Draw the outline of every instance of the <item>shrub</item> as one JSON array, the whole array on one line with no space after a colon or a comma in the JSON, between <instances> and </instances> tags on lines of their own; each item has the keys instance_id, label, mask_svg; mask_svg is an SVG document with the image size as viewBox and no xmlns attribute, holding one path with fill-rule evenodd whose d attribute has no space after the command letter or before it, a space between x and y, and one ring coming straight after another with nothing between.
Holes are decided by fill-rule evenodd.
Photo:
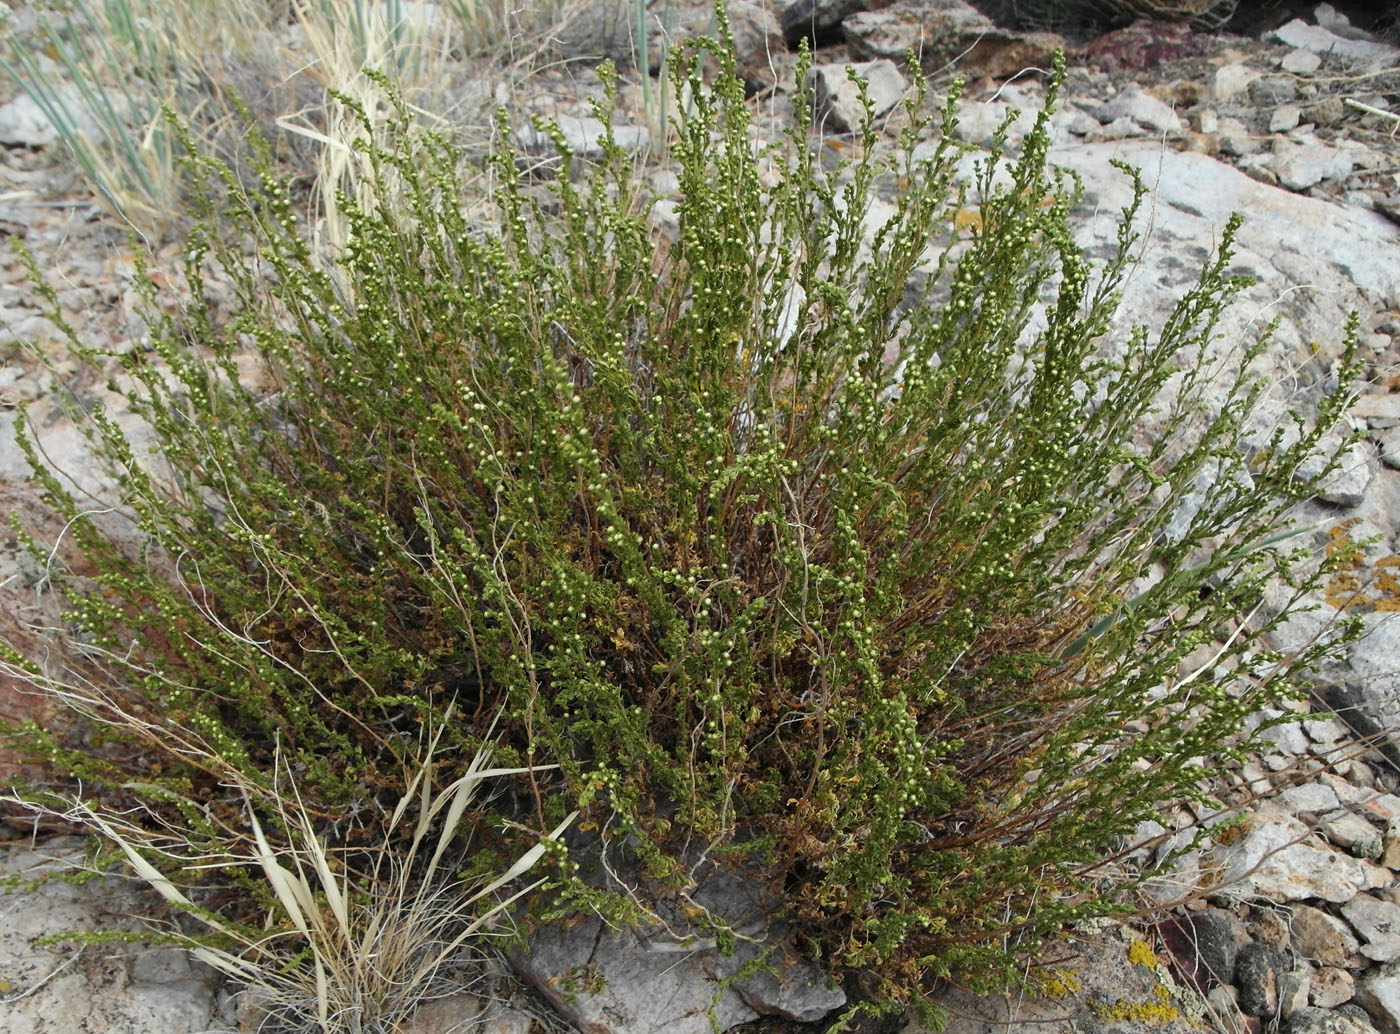
<instances>
[{"instance_id":1,"label":"shrub","mask_svg":"<svg viewBox=\"0 0 1400 1034\"><path fill-rule=\"evenodd\" d=\"M341 199L351 230L338 270L322 268L273 176L248 194L216 160L190 163L209 206L188 250L193 302L121 362L120 393L154 427L159 463L143 460L100 408L91 425L145 549L123 550L84 518L84 503L38 469L99 575L65 582L78 662L49 680L34 659L9 658L107 730L95 741L25 730L100 812L132 807L220 857L245 804L226 785L260 786L265 800L296 799L344 857L385 836L417 762L418 729L439 729L437 785L459 778L499 712L502 764L532 767L521 791L472 812L484 848L518 851L580 810L574 864L638 862L659 894L684 892L689 865L702 850L771 887L800 941L871 1004L917 1000L944 977L991 989L1063 923L1116 908L1099 877L1118 842L1169 803L1192 798L1263 702L1302 693L1298 676L1326 647L1282 658L1259 639L1289 614L1246 622L1269 579L1293 585L1292 606L1318 584L1288 547L1287 515L1336 465L1336 455L1299 474L1346 405L1343 392L1264 439L1249 430L1262 383L1249 369L1267 342L1221 348L1216 323L1241 281L1228 272L1236 222L1164 326L1110 334L1118 289L1132 261L1140 182L1109 261L1092 266L1069 234L1076 183L1046 166L1048 106L1012 162L999 141L971 184L958 178L952 100L930 117L920 87L892 152L867 124L850 160L828 175L814 156L803 94L787 138L765 150L752 145L743 89L725 46L700 42L672 56L688 101L671 143L680 181L675 233L611 137L603 161L587 167L562 148L555 168L530 180L509 148L489 159L491 220L469 221L459 185L465 159L440 137L363 118L368 181L396 201ZM237 316L224 326L201 300L210 258L237 284ZM541 916L572 900L617 910L560 866ZM866 238L873 194L901 184L896 214ZM291 851L299 831L263 802L261 825ZM1219 662L1182 676L1187 655L1224 635ZM240 380L237 360L251 348L261 381Z\"/></svg>"}]
</instances>

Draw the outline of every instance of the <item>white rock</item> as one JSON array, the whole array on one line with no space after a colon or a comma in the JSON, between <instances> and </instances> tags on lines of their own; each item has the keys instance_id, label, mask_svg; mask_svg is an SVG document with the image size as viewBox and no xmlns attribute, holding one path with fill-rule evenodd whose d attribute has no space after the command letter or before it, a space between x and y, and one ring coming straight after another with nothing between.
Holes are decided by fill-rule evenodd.
<instances>
[{"instance_id":1,"label":"white rock","mask_svg":"<svg viewBox=\"0 0 1400 1034\"><path fill-rule=\"evenodd\" d=\"M865 116L865 109L860 100L858 87L848 76L848 68L864 81L873 109L874 117L879 118L900 102L907 88L907 81L894 62L886 58L852 65L834 63L814 66L808 74L813 93L814 106L824 120L824 125L837 132L857 132Z\"/></svg>"},{"instance_id":2,"label":"white rock","mask_svg":"<svg viewBox=\"0 0 1400 1034\"><path fill-rule=\"evenodd\" d=\"M1316 71L1321 66L1322 60L1321 55L1306 49L1293 49L1282 59L1281 68L1285 71L1295 74L1309 74Z\"/></svg>"},{"instance_id":3,"label":"white rock","mask_svg":"<svg viewBox=\"0 0 1400 1034\"><path fill-rule=\"evenodd\" d=\"M1334 810L1339 807L1338 797L1331 788L1321 783L1308 783L1286 788L1279 793L1277 799L1287 811L1295 815L1302 812L1322 813Z\"/></svg>"},{"instance_id":4,"label":"white rock","mask_svg":"<svg viewBox=\"0 0 1400 1034\"><path fill-rule=\"evenodd\" d=\"M1301 120L1301 110L1297 104L1284 104L1275 109L1271 115L1268 128L1270 132L1275 133L1287 132L1297 127Z\"/></svg>"},{"instance_id":5,"label":"white rock","mask_svg":"<svg viewBox=\"0 0 1400 1034\"><path fill-rule=\"evenodd\" d=\"M1400 906L1371 896L1362 894L1342 906L1341 912L1362 940L1361 953L1373 961L1385 963L1394 961L1400 957Z\"/></svg>"},{"instance_id":6,"label":"white rock","mask_svg":"<svg viewBox=\"0 0 1400 1034\"><path fill-rule=\"evenodd\" d=\"M8 1034L63 1034L95 1030L107 1034L187 1034L216 1028L215 974L176 949L150 949L137 944L80 948L70 943L38 944L40 938L73 931L132 928L128 915L148 913L153 904L134 882L102 878L79 886L47 879L82 857L82 841L61 837L33 851L15 844L0 851L0 870L22 878L21 885L0 889L0 975L8 985L6 997L0 1001L0 1028ZM31 889L24 884L39 880Z\"/></svg>"},{"instance_id":7,"label":"white rock","mask_svg":"<svg viewBox=\"0 0 1400 1034\"><path fill-rule=\"evenodd\" d=\"M1370 969L1361 976L1356 988L1355 999L1365 1010L1382 1034L1400 1034L1400 964L1392 962Z\"/></svg>"},{"instance_id":8,"label":"white rock","mask_svg":"<svg viewBox=\"0 0 1400 1034\"><path fill-rule=\"evenodd\" d=\"M1267 802L1247 818L1243 833L1230 845L1215 844L1206 854L1205 864L1216 866L1211 892L1221 898L1284 902L1315 898L1336 902L1346 902L1371 884L1370 866L1326 845L1296 819Z\"/></svg>"},{"instance_id":9,"label":"white rock","mask_svg":"<svg viewBox=\"0 0 1400 1034\"><path fill-rule=\"evenodd\" d=\"M1281 185L1294 190L1304 190L1326 180L1342 179L1351 173L1355 161L1347 151L1320 144L1300 144L1287 140L1278 140L1270 166L1277 176Z\"/></svg>"},{"instance_id":10,"label":"white rock","mask_svg":"<svg viewBox=\"0 0 1400 1034\"><path fill-rule=\"evenodd\" d=\"M1260 72L1240 63L1229 63L1216 68L1211 85L1211 95L1216 102L1228 101L1245 92L1248 88L1250 82L1259 77Z\"/></svg>"},{"instance_id":11,"label":"white rock","mask_svg":"<svg viewBox=\"0 0 1400 1034\"><path fill-rule=\"evenodd\" d=\"M981 147L989 145L998 129L1014 106L1000 101L986 102L967 101L959 105L955 136L962 141ZM1021 109L1021 113L1009 127L1007 140L1015 142L1020 140L1033 129L1037 118L1036 109Z\"/></svg>"},{"instance_id":12,"label":"white rock","mask_svg":"<svg viewBox=\"0 0 1400 1034\"><path fill-rule=\"evenodd\" d=\"M1103 123L1112 123L1121 118L1129 118L1138 125L1151 132L1159 134L1175 132L1181 130L1181 120L1169 105L1146 93L1136 86L1132 86L1118 94L1107 103L1098 114Z\"/></svg>"},{"instance_id":13,"label":"white rock","mask_svg":"<svg viewBox=\"0 0 1400 1034\"><path fill-rule=\"evenodd\" d=\"M1351 415L1366 422L1370 428L1389 428L1400 426L1400 393L1369 393L1358 396L1350 411Z\"/></svg>"},{"instance_id":14,"label":"white rock","mask_svg":"<svg viewBox=\"0 0 1400 1034\"><path fill-rule=\"evenodd\" d=\"M1318 822L1318 828L1326 839L1333 844L1348 850L1357 857L1372 860L1380 858L1383 852L1383 832L1366 819L1348 810L1341 809L1322 816Z\"/></svg>"},{"instance_id":15,"label":"white rock","mask_svg":"<svg viewBox=\"0 0 1400 1034\"><path fill-rule=\"evenodd\" d=\"M1400 49L1379 43L1362 40L1345 39L1320 26L1314 26L1296 18L1265 36L1265 39L1284 43L1295 48L1304 49L1323 56L1331 54L1344 57L1365 67L1376 70L1400 63Z\"/></svg>"},{"instance_id":16,"label":"white rock","mask_svg":"<svg viewBox=\"0 0 1400 1034\"><path fill-rule=\"evenodd\" d=\"M603 122L595 117L564 115L553 119L560 131L565 146L576 156L593 159L601 158L607 128ZM549 133L532 125L525 125L516 129L515 136L518 144L525 150L538 154L553 155L554 145ZM644 126L615 125L611 128L615 141L624 152L635 153L645 150L649 143L649 134Z\"/></svg>"}]
</instances>

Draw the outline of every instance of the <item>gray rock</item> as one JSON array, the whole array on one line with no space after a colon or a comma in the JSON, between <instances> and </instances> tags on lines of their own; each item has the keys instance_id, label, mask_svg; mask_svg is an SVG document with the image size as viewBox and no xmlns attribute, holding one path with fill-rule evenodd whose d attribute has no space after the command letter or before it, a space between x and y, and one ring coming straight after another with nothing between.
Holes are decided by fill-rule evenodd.
<instances>
[{"instance_id":1,"label":"gray rock","mask_svg":"<svg viewBox=\"0 0 1400 1034\"><path fill-rule=\"evenodd\" d=\"M1320 68L1322 61L1321 57L1316 53L1305 49L1293 49L1283 59L1281 63L1282 70L1294 74L1306 75L1316 71Z\"/></svg>"},{"instance_id":2,"label":"gray rock","mask_svg":"<svg viewBox=\"0 0 1400 1034\"><path fill-rule=\"evenodd\" d=\"M607 128L601 120L591 116L575 116L565 115L552 120L558 127L565 145L576 157L598 159L604 155L603 145ZM519 126L515 132L517 142L524 150L551 157L555 152L554 142L546 130L532 125ZM640 152L648 146L649 136L645 127L614 124L612 130L615 141L626 152Z\"/></svg>"},{"instance_id":3,"label":"gray rock","mask_svg":"<svg viewBox=\"0 0 1400 1034\"><path fill-rule=\"evenodd\" d=\"M958 106L958 124L954 132L959 140L984 148L990 144L996 131L1005 120L1013 107L1019 108L1020 113L1008 129L1008 141L1019 141L1034 127L1037 117L1036 110L1006 103L1001 101L985 102L966 101ZM1098 129L1095 121L1093 128Z\"/></svg>"},{"instance_id":4,"label":"gray rock","mask_svg":"<svg viewBox=\"0 0 1400 1034\"><path fill-rule=\"evenodd\" d=\"M42 937L85 930L139 930L139 924L129 916L150 914L154 907L149 894L132 881L103 877L78 886L53 879L79 862L84 854L81 838L57 838L34 849L19 845L0 848L0 870L20 880L0 889L0 976L8 986L0 1004L0 1028L8 1034L62 1034L96 1030L106 1034L191 1034L219 1028L215 991L220 978L179 949L146 947L139 943L85 947L66 941L40 946Z\"/></svg>"},{"instance_id":5,"label":"gray rock","mask_svg":"<svg viewBox=\"0 0 1400 1034\"><path fill-rule=\"evenodd\" d=\"M51 121L36 102L27 94L21 94L12 100L0 106L0 144L9 147L22 147L39 148L52 143L58 139L58 132Z\"/></svg>"},{"instance_id":6,"label":"gray rock","mask_svg":"<svg viewBox=\"0 0 1400 1034\"><path fill-rule=\"evenodd\" d=\"M1358 396L1351 410L1351 415L1366 422L1370 428L1392 428L1400 425L1400 393L1369 393Z\"/></svg>"},{"instance_id":7,"label":"gray rock","mask_svg":"<svg viewBox=\"0 0 1400 1034\"><path fill-rule=\"evenodd\" d=\"M1298 904L1293 907L1289 922L1290 948L1301 957L1316 962L1322 966L1343 967L1351 965L1358 961L1359 943L1346 922L1326 912L1308 905Z\"/></svg>"},{"instance_id":8,"label":"gray rock","mask_svg":"<svg viewBox=\"0 0 1400 1034\"><path fill-rule=\"evenodd\" d=\"M565 929L558 924L542 928L530 937L527 950L513 954L512 963L575 1027L597 1034L710 1034L712 1014L721 1031L756 1018L764 1011L810 1023L846 1003L840 988L831 988L813 963L790 957L781 950L782 925L770 917L774 906L755 887L736 877L712 869L701 881L693 900L746 931L732 956L724 958L704 935L679 939L664 928L611 930L596 920ZM765 970L720 990L720 984L759 956L760 946L753 938L765 939L775 947ZM672 930L686 931L688 921L681 909L659 906Z\"/></svg>"},{"instance_id":9,"label":"gray rock","mask_svg":"<svg viewBox=\"0 0 1400 1034\"><path fill-rule=\"evenodd\" d=\"M1363 974L1357 982L1354 1001L1362 1007L1374 1025L1383 1034L1400 1034L1400 963L1392 962L1372 968Z\"/></svg>"},{"instance_id":10,"label":"gray rock","mask_svg":"<svg viewBox=\"0 0 1400 1034\"><path fill-rule=\"evenodd\" d=\"M1370 447L1366 442L1355 442L1341 455L1339 467L1318 486L1317 497L1326 502L1345 507L1354 507L1361 504L1375 475L1377 465ZM1320 457L1314 456L1298 468L1302 478L1310 478L1320 473L1324 466ZM1327 435L1322 443L1323 450L1330 450L1341 442L1339 433L1334 432Z\"/></svg>"},{"instance_id":11,"label":"gray rock","mask_svg":"<svg viewBox=\"0 0 1400 1034\"><path fill-rule=\"evenodd\" d=\"M1282 104L1270 114L1268 128L1271 133L1283 133L1292 130L1298 126L1301 120L1301 110L1298 104Z\"/></svg>"},{"instance_id":12,"label":"gray rock","mask_svg":"<svg viewBox=\"0 0 1400 1034\"><path fill-rule=\"evenodd\" d=\"M1368 1023L1347 1014L1330 1009L1313 1007L1302 1009L1292 1015L1281 1028L1284 1034L1376 1034L1375 1028Z\"/></svg>"},{"instance_id":13,"label":"gray rock","mask_svg":"<svg viewBox=\"0 0 1400 1034\"><path fill-rule=\"evenodd\" d=\"M460 992L426 1000L410 1017L395 1028L395 1034L515 1034L529 1034L533 1021L528 1014L486 1000L472 992Z\"/></svg>"},{"instance_id":14,"label":"gray rock","mask_svg":"<svg viewBox=\"0 0 1400 1034\"><path fill-rule=\"evenodd\" d=\"M841 24L851 56L857 59L891 59L901 63L909 50L918 54L923 72L932 75L947 71L950 64L958 70L1003 79L1031 67L1047 68L1057 50L1064 48L1064 39L1052 33L1011 31L1000 27L964 0L898 0L881 10L867 10L845 17Z\"/></svg>"},{"instance_id":15,"label":"gray rock","mask_svg":"<svg viewBox=\"0 0 1400 1034\"><path fill-rule=\"evenodd\" d=\"M1334 790L1325 784L1316 782L1287 787L1278 794L1276 799L1286 810L1295 815L1305 812L1321 813L1336 810L1340 805Z\"/></svg>"},{"instance_id":16,"label":"gray rock","mask_svg":"<svg viewBox=\"0 0 1400 1034\"><path fill-rule=\"evenodd\" d=\"M1381 460L1388 467L1392 469L1400 469L1400 427L1387 429L1379 433L1375 438L1381 452Z\"/></svg>"},{"instance_id":17,"label":"gray rock","mask_svg":"<svg viewBox=\"0 0 1400 1034\"><path fill-rule=\"evenodd\" d=\"M1231 100L1248 90L1250 84L1262 74L1256 70L1240 63L1228 63L1216 68L1211 83L1211 96L1217 103Z\"/></svg>"},{"instance_id":18,"label":"gray rock","mask_svg":"<svg viewBox=\"0 0 1400 1034\"><path fill-rule=\"evenodd\" d=\"M1363 638L1350 646L1345 662L1329 668L1329 677L1319 684L1318 691L1330 707L1345 718L1349 725L1363 734L1387 737L1382 749L1392 758L1400 758L1400 749L1388 740L1387 731L1400 727L1400 664L1395 663L1400 654L1400 622L1388 613L1362 614L1368 632ZM1373 797L1364 805L1369 813L1379 815L1381 806Z\"/></svg>"},{"instance_id":19,"label":"gray rock","mask_svg":"<svg viewBox=\"0 0 1400 1034\"><path fill-rule=\"evenodd\" d=\"M873 5L866 0L788 0L779 18L782 33L788 44L795 44L805 36L824 34L837 27L844 19Z\"/></svg>"},{"instance_id":20,"label":"gray rock","mask_svg":"<svg viewBox=\"0 0 1400 1034\"><path fill-rule=\"evenodd\" d=\"M1355 857L1371 860L1380 859L1383 853L1383 835L1381 830L1361 816L1349 810L1340 809L1321 816L1318 822L1318 828L1328 841L1349 851Z\"/></svg>"},{"instance_id":21,"label":"gray rock","mask_svg":"<svg viewBox=\"0 0 1400 1034\"><path fill-rule=\"evenodd\" d=\"M1343 915L1362 939L1361 953L1373 961L1385 963L1400 959L1400 906L1363 893L1342 906Z\"/></svg>"},{"instance_id":22,"label":"gray rock","mask_svg":"<svg viewBox=\"0 0 1400 1034\"><path fill-rule=\"evenodd\" d=\"M1182 125L1180 119L1169 105L1133 86L1119 93L1095 113L1101 122L1108 124L1125 117L1147 130L1157 134L1178 132Z\"/></svg>"},{"instance_id":23,"label":"gray rock","mask_svg":"<svg viewBox=\"0 0 1400 1034\"><path fill-rule=\"evenodd\" d=\"M1248 86L1248 92L1251 102L1260 108L1270 108L1293 101L1298 94L1296 81L1290 76L1262 75L1251 80Z\"/></svg>"},{"instance_id":24,"label":"gray rock","mask_svg":"<svg viewBox=\"0 0 1400 1034\"><path fill-rule=\"evenodd\" d=\"M1341 903L1373 885L1373 866L1335 850L1315 836L1302 823L1266 802L1247 818L1243 834L1229 845L1215 844L1207 853L1207 863L1215 867L1215 897L1227 900L1262 900L1286 902L1315 898Z\"/></svg>"},{"instance_id":25,"label":"gray rock","mask_svg":"<svg viewBox=\"0 0 1400 1034\"><path fill-rule=\"evenodd\" d=\"M863 81L876 118L880 118L898 104L907 89L907 81L892 60L877 60L853 65L833 64L816 65L810 69L808 82L813 91L813 103L824 128L840 133L858 132L866 115L866 110L860 99L860 87L849 78L851 70Z\"/></svg>"},{"instance_id":26,"label":"gray rock","mask_svg":"<svg viewBox=\"0 0 1400 1034\"><path fill-rule=\"evenodd\" d=\"M1270 166L1278 177L1280 184L1294 190L1304 190L1326 180L1340 180L1350 174L1354 166L1354 160L1348 152L1320 144L1298 144L1288 140L1277 140Z\"/></svg>"},{"instance_id":27,"label":"gray rock","mask_svg":"<svg viewBox=\"0 0 1400 1034\"><path fill-rule=\"evenodd\" d=\"M1285 975L1291 968L1287 958L1276 950L1258 943L1251 943L1240 950L1235 969L1235 985L1239 992L1239 1007L1246 1015L1267 1019L1275 1016L1280 1011L1282 983Z\"/></svg>"},{"instance_id":28,"label":"gray rock","mask_svg":"<svg viewBox=\"0 0 1400 1034\"><path fill-rule=\"evenodd\" d=\"M1310 25L1300 19L1295 19L1268 34L1265 38L1324 56L1331 55L1339 56L1371 70L1378 70L1400 64L1400 48L1370 41L1345 39L1323 27Z\"/></svg>"},{"instance_id":29,"label":"gray rock","mask_svg":"<svg viewBox=\"0 0 1400 1034\"><path fill-rule=\"evenodd\" d=\"M1140 168L1153 190L1156 257L1161 261L1172 249L1172 241L1208 241L1234 211L1249 213L1238 239L1237 265L1260 277L1260 297L1275 301L1287 283L1271 260L1282 252L1305 256L1311 272L1308 281L1323 291L1353 292L1342 296L1362 301L1354 292L1359 288L1387 307L1400 308L1400 263L1393 258L1400 249L1400 229L1378 213L1357 210L1261 185L1229 165L1199 153L1164 150L1155 142L1103 143L1052 148L1051 162L1077 171L1086 183L1085 210L1100 213L1082 224L1081 243L1111 242L1117 226L1112 217L1129 196L1127 180L1108 165L1109 158L1121 159ZM1157 306L1141 307L1141 294L1129 309L1142 319Z\"/></svg>"}]
</instances>

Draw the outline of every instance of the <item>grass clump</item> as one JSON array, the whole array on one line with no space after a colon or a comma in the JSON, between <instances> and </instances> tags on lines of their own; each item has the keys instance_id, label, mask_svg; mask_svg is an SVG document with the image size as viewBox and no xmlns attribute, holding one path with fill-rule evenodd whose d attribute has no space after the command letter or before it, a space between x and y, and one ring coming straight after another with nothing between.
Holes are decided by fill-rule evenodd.
<instances>
[{"instance_id":1,"label":"grass clump","mask_svg":"<svg viewBox=\"0 0 1400 1034\"><path fill-rule=\"evenodd\" d=\"M635 862L660 894L687 894L696 857L716 857L772 888L800 942L867 1003L919 1002L944 977L992 989L1061 924L1114 908L1097 877L1117 843L1168 803L1200 796L1200 781L1263 702L1301 693L1296 677L1324 648L1282 658L1259 645L1276 621L1244 621L1268 580L1313 589L1287 550L1286 515L1319 484L1298 474L1346 404L1341 393L1265 441L1249 435L1262 340L1221 352L1215 327L1240 282L1228 272L1235 224L1164 326L1110 335L1118 290L1131 263L1140 183L1109 262L1092 266L1067 228L1076 184L1046 166L1050 99L1014 162L996 145L973 183L959 180L951 98L930 126L919 92L894 153L883 156L868 125L855 158L831 175L816 163L803 110L781 143L756 152L742 85L724 46L704 43L673 54L671 73L689 100L673 131L681 194L671 234L621 148L587 168L563 152L555 170L529 180L508 148L490 159L492 222L469 222L459 185L464 159L441 138L365 117L368 200L339 197L350 230L338 269L324 269L273 176L249 193L215 160L192 162L202 196L225 195L190 241L191 306L121 362L125 398L156 430L156 462L142 459L101 410L92 425L144 547L121 549L52 476L47 486L98 574L66 581L75 661L57 678L26 657L9 659L104 729L101 740L73 742L29 728L54 766L79 775L94 814L129 807L222 855L252 800L272 849L294 852L313 833L349 855L394 838L394 811L420 770L419 729L439 729L433 785L459 780L499 713L500 763L529 769L513 794L471 810L484 872L581 814L573 864L560 864L542 915L570 898L613 909L571 874ZM238 287L237 318L222 326L200 300L206 260L217 261ZM893 218L868 236L869 200L885 175L907 183ZM1220 637L1217 662L1181 678L1183 659ZM282 818L288 776L309 828ZM236 360L253 349L261 379L240 378ZM144 863L181 872L179 859L146 852ZM253 894L246 873L231 862L224 877Z\"/></svg>"}]
</instances>

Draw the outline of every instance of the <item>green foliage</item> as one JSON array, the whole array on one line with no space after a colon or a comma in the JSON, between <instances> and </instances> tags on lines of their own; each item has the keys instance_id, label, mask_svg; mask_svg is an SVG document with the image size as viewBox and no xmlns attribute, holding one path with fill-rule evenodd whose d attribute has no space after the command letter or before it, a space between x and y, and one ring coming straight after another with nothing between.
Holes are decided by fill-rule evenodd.
<instances>
[{"instance_id":1,"label":"green foliage","mask_svg":"<svg viewBox=\"0 0 1400 1034\"><path fill-rule=\"evenodd\" d=\"M198 836L213 847L241 822L227 784L283 801L288 772L314 832L348 846L379 842L414 770L419 728L439 728L438 785L458 779L497 715L507 764L558 764L475 816L491 842L521 847L581 810L579 860L632 855L661 893L686 888L688 865L704 850L773 888L804 945L874 1001L909 1002L946 976L992 988L1060 924L1114 908L1096 877L1116 843L1166 803L1199 796L1198 782L1263 702L1301 692L1295 678L1324 648L1282 658L1258 642L1274 623L1243 623L1269 579L1311 590L1279 528L1320 481L1297 473L1346 404L1340 393L1263 448L1244 445L1262 342L1218 360L1216 322L1241 283L1228 272L1236 222L1166 324L1107 344L1144 188L1125 212L1116 256L1094 267L1067 228L1077 185L1046 165L1048 106L1013 162L997 147L972 184L958 180L952 102L930 117L920 92L892 152L867 127L851 161L828 175L812 153L805 95L785 141L756 152L741 86L725 46L707 42L674 53L670 72L690 98L671 145L680 177L679 228L671 235L620 148L590 167L562 151L554 172L529 180L508 148L490 158L492 220L467 219L461 154L401 116L363 152L377 200L338 199L351 230L338 270L323 269L274 177L249 194L216 160L193 159L189 172L211 204L190 244L191 307L160 324L149 351L120 356L125 397L155 427L160 463L145 463L100 409L92 423L145 547L124 550L82 518L84 504L48 480L97 576L65 580L82 668L58 688L85 713L126 730L84 783L96 809L137 800L179 828L170 793L209 808ZM201 300L207 259L234 280L238 315L223 325ZM866 241L866 219L877 185L902 182L895 216ZM1231 631L1235 649L1208 671L1179 675L1188 654ZM562 898L604 905L557 864ZM1201 392L1232 361L1223 403L1206 408ZM252 384L235 362L251 347L261 374ZM63 764L84 748L53 741L45 748ZM265 807L267 835L297 835Z\"/></svg>"}]
</instances>

